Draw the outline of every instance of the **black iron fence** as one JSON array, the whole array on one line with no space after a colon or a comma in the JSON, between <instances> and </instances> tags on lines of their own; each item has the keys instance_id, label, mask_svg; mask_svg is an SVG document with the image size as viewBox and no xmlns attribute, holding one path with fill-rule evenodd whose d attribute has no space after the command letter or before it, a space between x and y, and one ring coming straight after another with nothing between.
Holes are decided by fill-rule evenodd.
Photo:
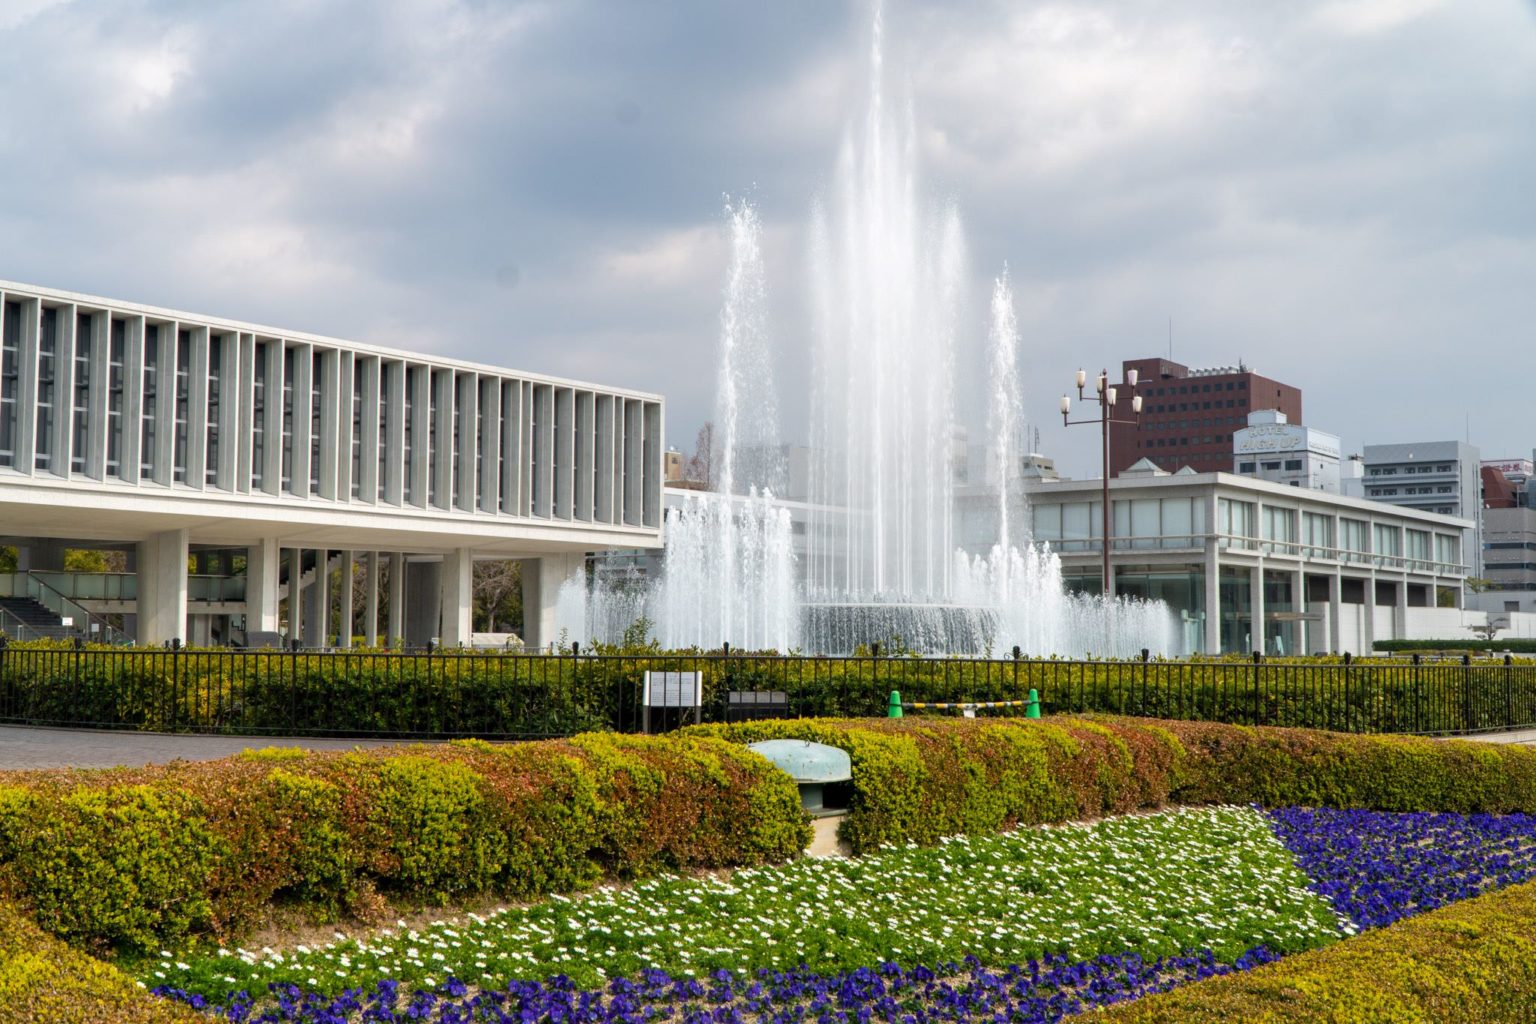
<instances>
[{"instance_id":1,"label":"black iron fence","mask_svg":"<svg viewBox=\"0 0 1536 1024\"><path fill-rule=\"evenodd\" d=\"M70 648L66 646L14 645L0 649L0 722L234 734L522 738L560 736L593 729L666 729L686 720L718 721L765 716L885 716L893 690L907 703L1022 701L1035 688L1046 713L1091 712L1368 732L1459 733L1536 725L1536 663L1490 660L1315 661L1298 659L1085 661L963 658L764 656L738 653L672 654L445 652L310 652ZM686 707L645 707L646 673L683 673Z\"/></svg>"}]
</instances>

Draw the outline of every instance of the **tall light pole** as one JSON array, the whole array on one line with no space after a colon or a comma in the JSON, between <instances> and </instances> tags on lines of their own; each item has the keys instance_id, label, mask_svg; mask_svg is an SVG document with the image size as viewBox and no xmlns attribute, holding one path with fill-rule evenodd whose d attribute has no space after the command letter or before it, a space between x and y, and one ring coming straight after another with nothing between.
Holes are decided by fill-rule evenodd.
<instances>
[{"instance_id":1,"label":"tall light pole","mask_svg":"<svg viewBox=\"0 0 1536 1024\"><path fill-rule=\"evenodd\" d=\"M1107 598L1113 597L1111 579L1111 508L1109 492L1110 446L1111 423L1136 424L1141 420L1142 396L1134 395L1131 403L1134 419L1119 419L1114 417L1113 412L1118 396L1116 387L1108 384L1107 370L1102 370L1096 380L1096 393L1094 397L1100 407L1100 418L1069 421L1071 399L1066 393L1061 396L1060 405L1064 426L1081 425L1097 423L1102 427L1102 503L1103 524L1101 537L1102 547L1102 593ZM1085 400L1086 372L1080 368L1076 372L1075 381L1079 400ZM1138 380L1138 370L1127 370L1126 385L1134 389Z\"/></svg>"}]
</instances>

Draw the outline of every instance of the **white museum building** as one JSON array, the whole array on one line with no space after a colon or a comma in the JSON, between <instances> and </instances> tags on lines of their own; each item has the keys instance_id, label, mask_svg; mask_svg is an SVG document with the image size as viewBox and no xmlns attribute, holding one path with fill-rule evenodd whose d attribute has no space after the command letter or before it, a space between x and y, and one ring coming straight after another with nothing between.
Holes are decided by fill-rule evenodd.
<instances>
[{"instance_id":1,"label":"white museum building","mask_svg":"<svg viewBox=\"0 0 1536 1024\"><path fill-rule=\"evenodd\" d=\"M17 548L16 573L0 574L0 621L19 607L41 604L96 634L116 615L139 644L222 642L280 630L310 647L351 643L350 629L330 620L333 603L343 624L361 617L365 642L459 645L470 641L472 565L477 558L521 559L527 644L553 641L557 591L594 549L660 547L664 408L660 396L57 290L0 282L0 544ZM66 549L124 551L126 573L65 573ZM356 610L351 585L327 593L336 569L340 580L366 580Z\"/></svg>"}]
</instances>

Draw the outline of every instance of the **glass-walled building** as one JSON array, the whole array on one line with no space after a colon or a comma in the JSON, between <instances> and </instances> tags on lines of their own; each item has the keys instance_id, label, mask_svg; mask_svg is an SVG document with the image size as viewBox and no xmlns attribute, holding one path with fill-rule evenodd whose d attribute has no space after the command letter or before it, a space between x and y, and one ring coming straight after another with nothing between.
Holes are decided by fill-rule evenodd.
<instances>
[{"instance_id":1,"label":"glass-walled building","mask_svg":"<svg viewBox=\"0 0 1536 1024\"><path fill-rule=\"evenodd\" d=\"M1373 640L1428 634L1452 636L1464 633L1459 612L1467 571L1463 542L1466 520L1221 473L1127 476L1111 480L1111 553L1115 593L1164 600L1183 621L1186 650L1205 653L1262 651L1273 654L1368 651ZM1068 587L1083 592L1101 592L1103 538L1102 481L1032 481L1027 490L1034 540L1048 544L1060 555ZM968 519L995 516L996 496L979 490L960 495L960 537L969 538Z\"/></svg>"}]
</instances>

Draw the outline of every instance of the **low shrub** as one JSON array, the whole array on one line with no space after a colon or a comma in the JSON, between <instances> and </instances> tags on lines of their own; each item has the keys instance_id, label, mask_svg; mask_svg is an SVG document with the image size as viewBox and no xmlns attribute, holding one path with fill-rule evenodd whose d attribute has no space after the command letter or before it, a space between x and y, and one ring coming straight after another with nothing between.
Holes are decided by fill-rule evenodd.
<instances>
[{"instance_id":1,"label":"low shrub","mask_svg":"<svg viewBox=\"0 0 1536 1024\"><path fill-rule=\"evenodd\" d=\"M317 921L379 914L387 897L414 906L484 895L519 897L577 889L603 877L640 877L657 871L758 864L792 858L809 842L809 826L793 782L757 755L717 739L584 736L573 740L499 746L474 742L340 753L259 753L215 761L96 772L11 773L0 784L0 889L29 909L44 928L79 944L128 952L155 949L199 934L230 942L261 920L272 903L289 903Z\"/></svg>"},{"instance_id":2,"label":"low shrub","mask_svg":"<svg viewBox=\"0 0 1536 1024\"><path fill-rule=\"evenodd\" d=\"M1103 816L1176 803L1328 806L1389 811L1536 812L1536 752L1519 747L1407 737L1361 736L1305 730L1094 716L1052 716L1042 719L904 719L767 721L694 727L685 731L746 743L775 738L801 738L847 749L854 773L850 806L840 832L857 853L906 842L928 844L949 833L980 834L1014 826Z\"/></svg>"},{"instance_id":3,"label":"low shrub","mask_svg":"<svg viewBox=\"0 0 1536 1024\"><path fill-rule=\"evenodd\" d=\"M1284 1022L1397 1022L1476 1021L1482 1024L1524 1024L1536 1017L1536 883L1527 883L1436 910L1319 950L1304 953L1245 972L1235 973L1107 1009L1095 1018L1105 1024L1147 1024L1249 1021Z\"/></svg>"},{"instance_id":4,"label":"low shrub","mask_svg":"<svg viewBox=\"0 0 1536 1024\"><path fill-rule=\"evenodd\" d=\"M187 1008L150 995L122 973L48 935L15 906L0 899L0 1022L7 1024L186 1024L207 1019Z\"/></svg>"}]
</instances>

